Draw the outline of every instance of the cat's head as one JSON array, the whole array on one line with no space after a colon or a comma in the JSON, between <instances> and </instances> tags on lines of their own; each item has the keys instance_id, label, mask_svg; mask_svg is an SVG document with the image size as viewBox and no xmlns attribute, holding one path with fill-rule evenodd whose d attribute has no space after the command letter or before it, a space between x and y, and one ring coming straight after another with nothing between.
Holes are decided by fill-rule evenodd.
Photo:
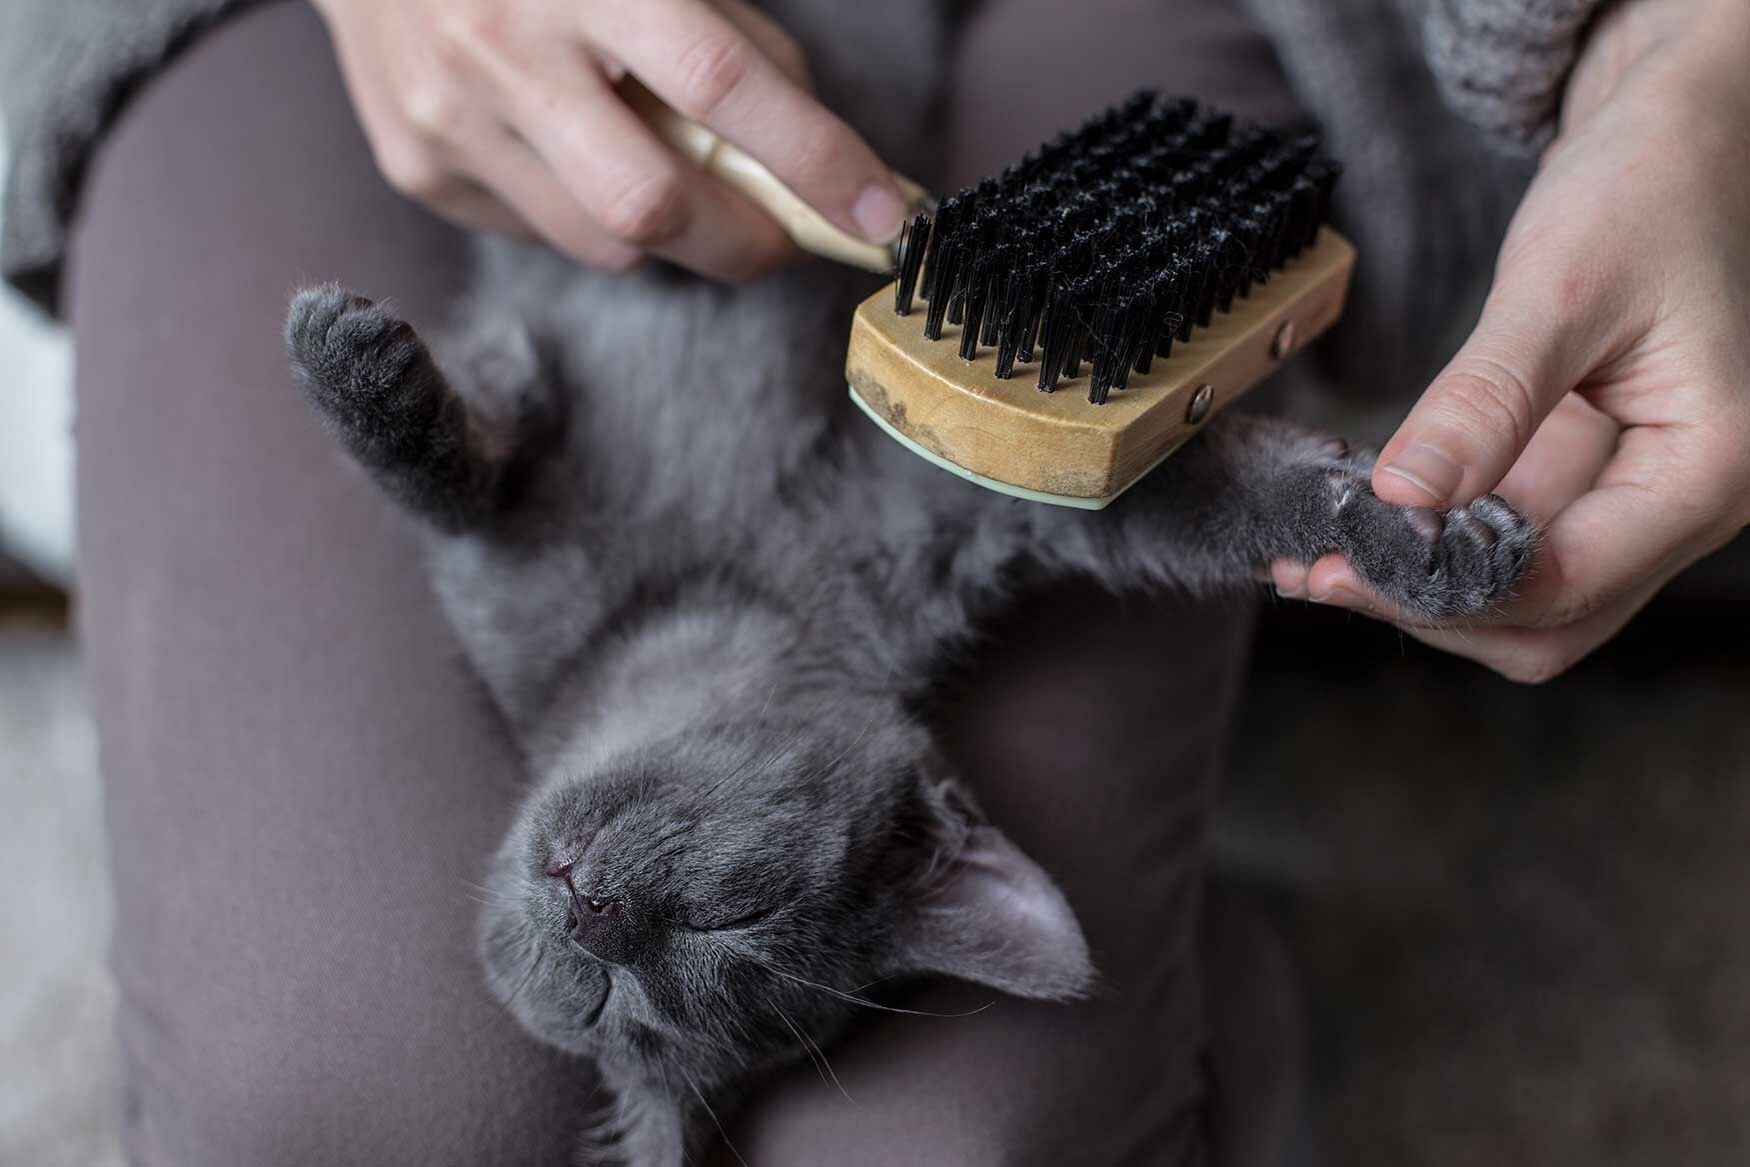
<instances>
[{"instance_id":1,"label":"cat's head","mask_svg":"<svg viewBox=\"0 0 1750 1167\"><path fill-rule=\"evenodd\" d=\"M1085 992L1093 975L1083 935L1064 897L1042 868L987 822L942 768L923 732L897 718L892 724L787 725L768 721L684 731L661 743L592 765L590 773L550 774L527 802L495 862L482 931L482 952L492 990L531 1032L563 1049L683 1065L695 1079L715 1082L796 1057L842 1028L874 983L927 974L947 974L1027 997L1068 1000Z\"/></svg>"}]
</instances>

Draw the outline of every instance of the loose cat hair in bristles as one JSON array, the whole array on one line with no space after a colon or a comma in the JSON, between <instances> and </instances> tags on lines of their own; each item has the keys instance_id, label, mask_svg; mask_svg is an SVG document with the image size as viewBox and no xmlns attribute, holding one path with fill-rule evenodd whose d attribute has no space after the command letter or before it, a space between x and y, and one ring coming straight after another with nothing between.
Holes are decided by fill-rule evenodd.
<instances>
[{"instance_id":1,"label":"loose cat hair in bristles","mask_svg":"<svg viewBox=\"0 0 1750 1167\"><path fill-rule=\"evenodd\" d=\"M528 789L486 877L479 946L491 992L540 1041L596 1060L608 1089L584 1161L675 1167L727 1123L741 1094L775 1068L813 1055L874 1004L870 983L949 975L1035 999L1070 1000L1094 987L1096 958L1053 878L985 817L937 752L918 710L943 663L1017 590L1068 576L1093 577L1113 589L1245 589L1270 560L1344 553L1371 585L1411 613L1479 613L1500 601L1525 571L1535 530L1494 496L1443 515L1388 506L1369 490L1370 457L1280 422L1224 415L1103 513L1021 503L958 480L895 445L852 408L842 378L847 324L868 278L815 263L731 290L657 267L621 276L596 276L536 247L489 241L455 326L425 341L383 305L331 285L298 294L286 330L296 381L341 446L424 533L433 585L465 652L523 751ZM843 35L809 43L826 97L848 111L927 79L893 76L913 59ZM792 11L784 23L802 32L865 18L876 30L929 27L932 6L917 0L909 17ZM923 98L873 135L897 156Z\"/></svg>"}]
</instances>

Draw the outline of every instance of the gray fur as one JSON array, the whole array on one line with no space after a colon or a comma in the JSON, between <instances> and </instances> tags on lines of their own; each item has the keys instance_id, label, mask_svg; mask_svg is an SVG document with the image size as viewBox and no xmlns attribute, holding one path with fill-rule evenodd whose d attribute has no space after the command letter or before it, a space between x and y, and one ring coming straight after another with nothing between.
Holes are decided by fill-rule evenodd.
<instances>
[{"instance_id":1,"label":"gray fur","mask_svg":"<svg viewBox=\"0 0 1750 1167\"><path fill-rule=\"evenodd\" d=\"M1025 995L1068 999L1088 989L1092 967L1073 914L1046 875L986 822L941 765L913 706L942 662L1014 589L1075 573L1121 588L1220 589L1246 585L1269 560L1342 551L1383 592L1414 612L1474 613L1501 599L1524 571L1534 530L1493 497L1443 517L1384 505L1368 488L1369 461L1333 441L1266 420L1225 416L1102 514L1020 503L970 486L899 449L849 406L841 377L843 330L859 281L816 265L733 291L658 270L611 280L580 273L539 252L494 245L452 359L435 363L410 328L383 308L332 286L302 293L287 325L295 370L310 399L355 458L430 530L434 582L465 647L526 751L533 786L491 872L481 948L493 989L532 1034L602 1062L616 1099L601 1129L631 1163L668 1163L705 1134L745 1082L830 1040L859 1009L859 985L898 975L948 973Z\"/></svg>"},{"instance_id":2,"label":"gray fur","mask_svg":"<svg viewBox=\"0 0 1750 1167\"><path fill-rule=\"evenodd\" d=\"M734 290L655 267L621 278L590 275L536 248L484 244L472 297L432 350L387 309L332 286L300 294L287 327L294 368L307 396L353 458L428 531L433 584L469 656L524 750L531 786L490 871L480 946L491 989L534 1036L597 1060L611 1090L586 1159L669 1166L712 1134L750 1082L832 1040L872 1000L865 986L902 977L949 974L1044 1000L1088 992L1094 968L1072 909L1046 873L987 821L942 763L915 709L937 670L1014 591L1065 575L1091 575L1115 589L1246 587L1270 558L1344 551L1381 590L1415 612L1469 613L1495 603L1524 571L1534 532L1496 499L1444 517L1385 506L1367 488L1369 462L1329 440L1265 420L1223 417L1106 512L1091 514L1016 502L961 482L894 445L849 405L842 375L847 320L870 280L816 263ZM776 14L808 44L819 82L835 108L868 111L859 128L905 169L928 173L913 127L926 123L940 24L929 0L821 15L799 0ZM846 36L834 21L868 19L867 36Z\"/></svg>"}]
</instances>

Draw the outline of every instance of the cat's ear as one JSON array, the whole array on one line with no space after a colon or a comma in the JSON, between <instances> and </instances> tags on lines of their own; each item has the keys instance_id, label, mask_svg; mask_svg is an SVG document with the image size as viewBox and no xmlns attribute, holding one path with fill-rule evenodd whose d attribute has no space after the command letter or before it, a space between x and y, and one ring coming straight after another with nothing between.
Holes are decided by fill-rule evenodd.
<instances>
[{"instance_id":1,"label":"cat's ear","mask_svg":"<svg viewBox=\"0 0 1750 1167\"><path fill-rule=\"evenodd\" d=\"M927 799L936 818L938 851L930 872L911 895L896 931L891 971L898 973L937 973L980 983L1023 997L1060 1000L1085 996L1095 976L1085 939L1069 903L1050 876L999 829L977 819L969 799L950 782L934 783Z\"/></svg>"}]
</instances>

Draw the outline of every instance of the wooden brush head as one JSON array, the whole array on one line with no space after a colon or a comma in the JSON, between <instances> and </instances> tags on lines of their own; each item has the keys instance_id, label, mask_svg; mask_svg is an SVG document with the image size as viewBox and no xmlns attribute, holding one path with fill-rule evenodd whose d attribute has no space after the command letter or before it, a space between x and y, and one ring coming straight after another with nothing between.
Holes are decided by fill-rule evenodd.
<instances>
[{"instance_id":1,"label":"wooden brush head","mask_svg":"<svg viewBox=\"0 0 1750 1167\"><path fill-rule=\"evenodd\" d=\"M1341 313L1354 261L1353 246L1327 225L1308 248L1185 340L1098 405L1088 402L1083 375L1042 393L1023 365L1007 380L998 380L990 349L968 362L959 356L959 326L946 325L941 340L925 340L922 314L897 315L892 284L865 300L855 313L846 363L852 398L889 433L930 460L990 488L1040 501L1092 509L1103 507L1154 467L1217 412L1267 376L1283 359L1332 325Z\"/></svg>"}]
</instances>

